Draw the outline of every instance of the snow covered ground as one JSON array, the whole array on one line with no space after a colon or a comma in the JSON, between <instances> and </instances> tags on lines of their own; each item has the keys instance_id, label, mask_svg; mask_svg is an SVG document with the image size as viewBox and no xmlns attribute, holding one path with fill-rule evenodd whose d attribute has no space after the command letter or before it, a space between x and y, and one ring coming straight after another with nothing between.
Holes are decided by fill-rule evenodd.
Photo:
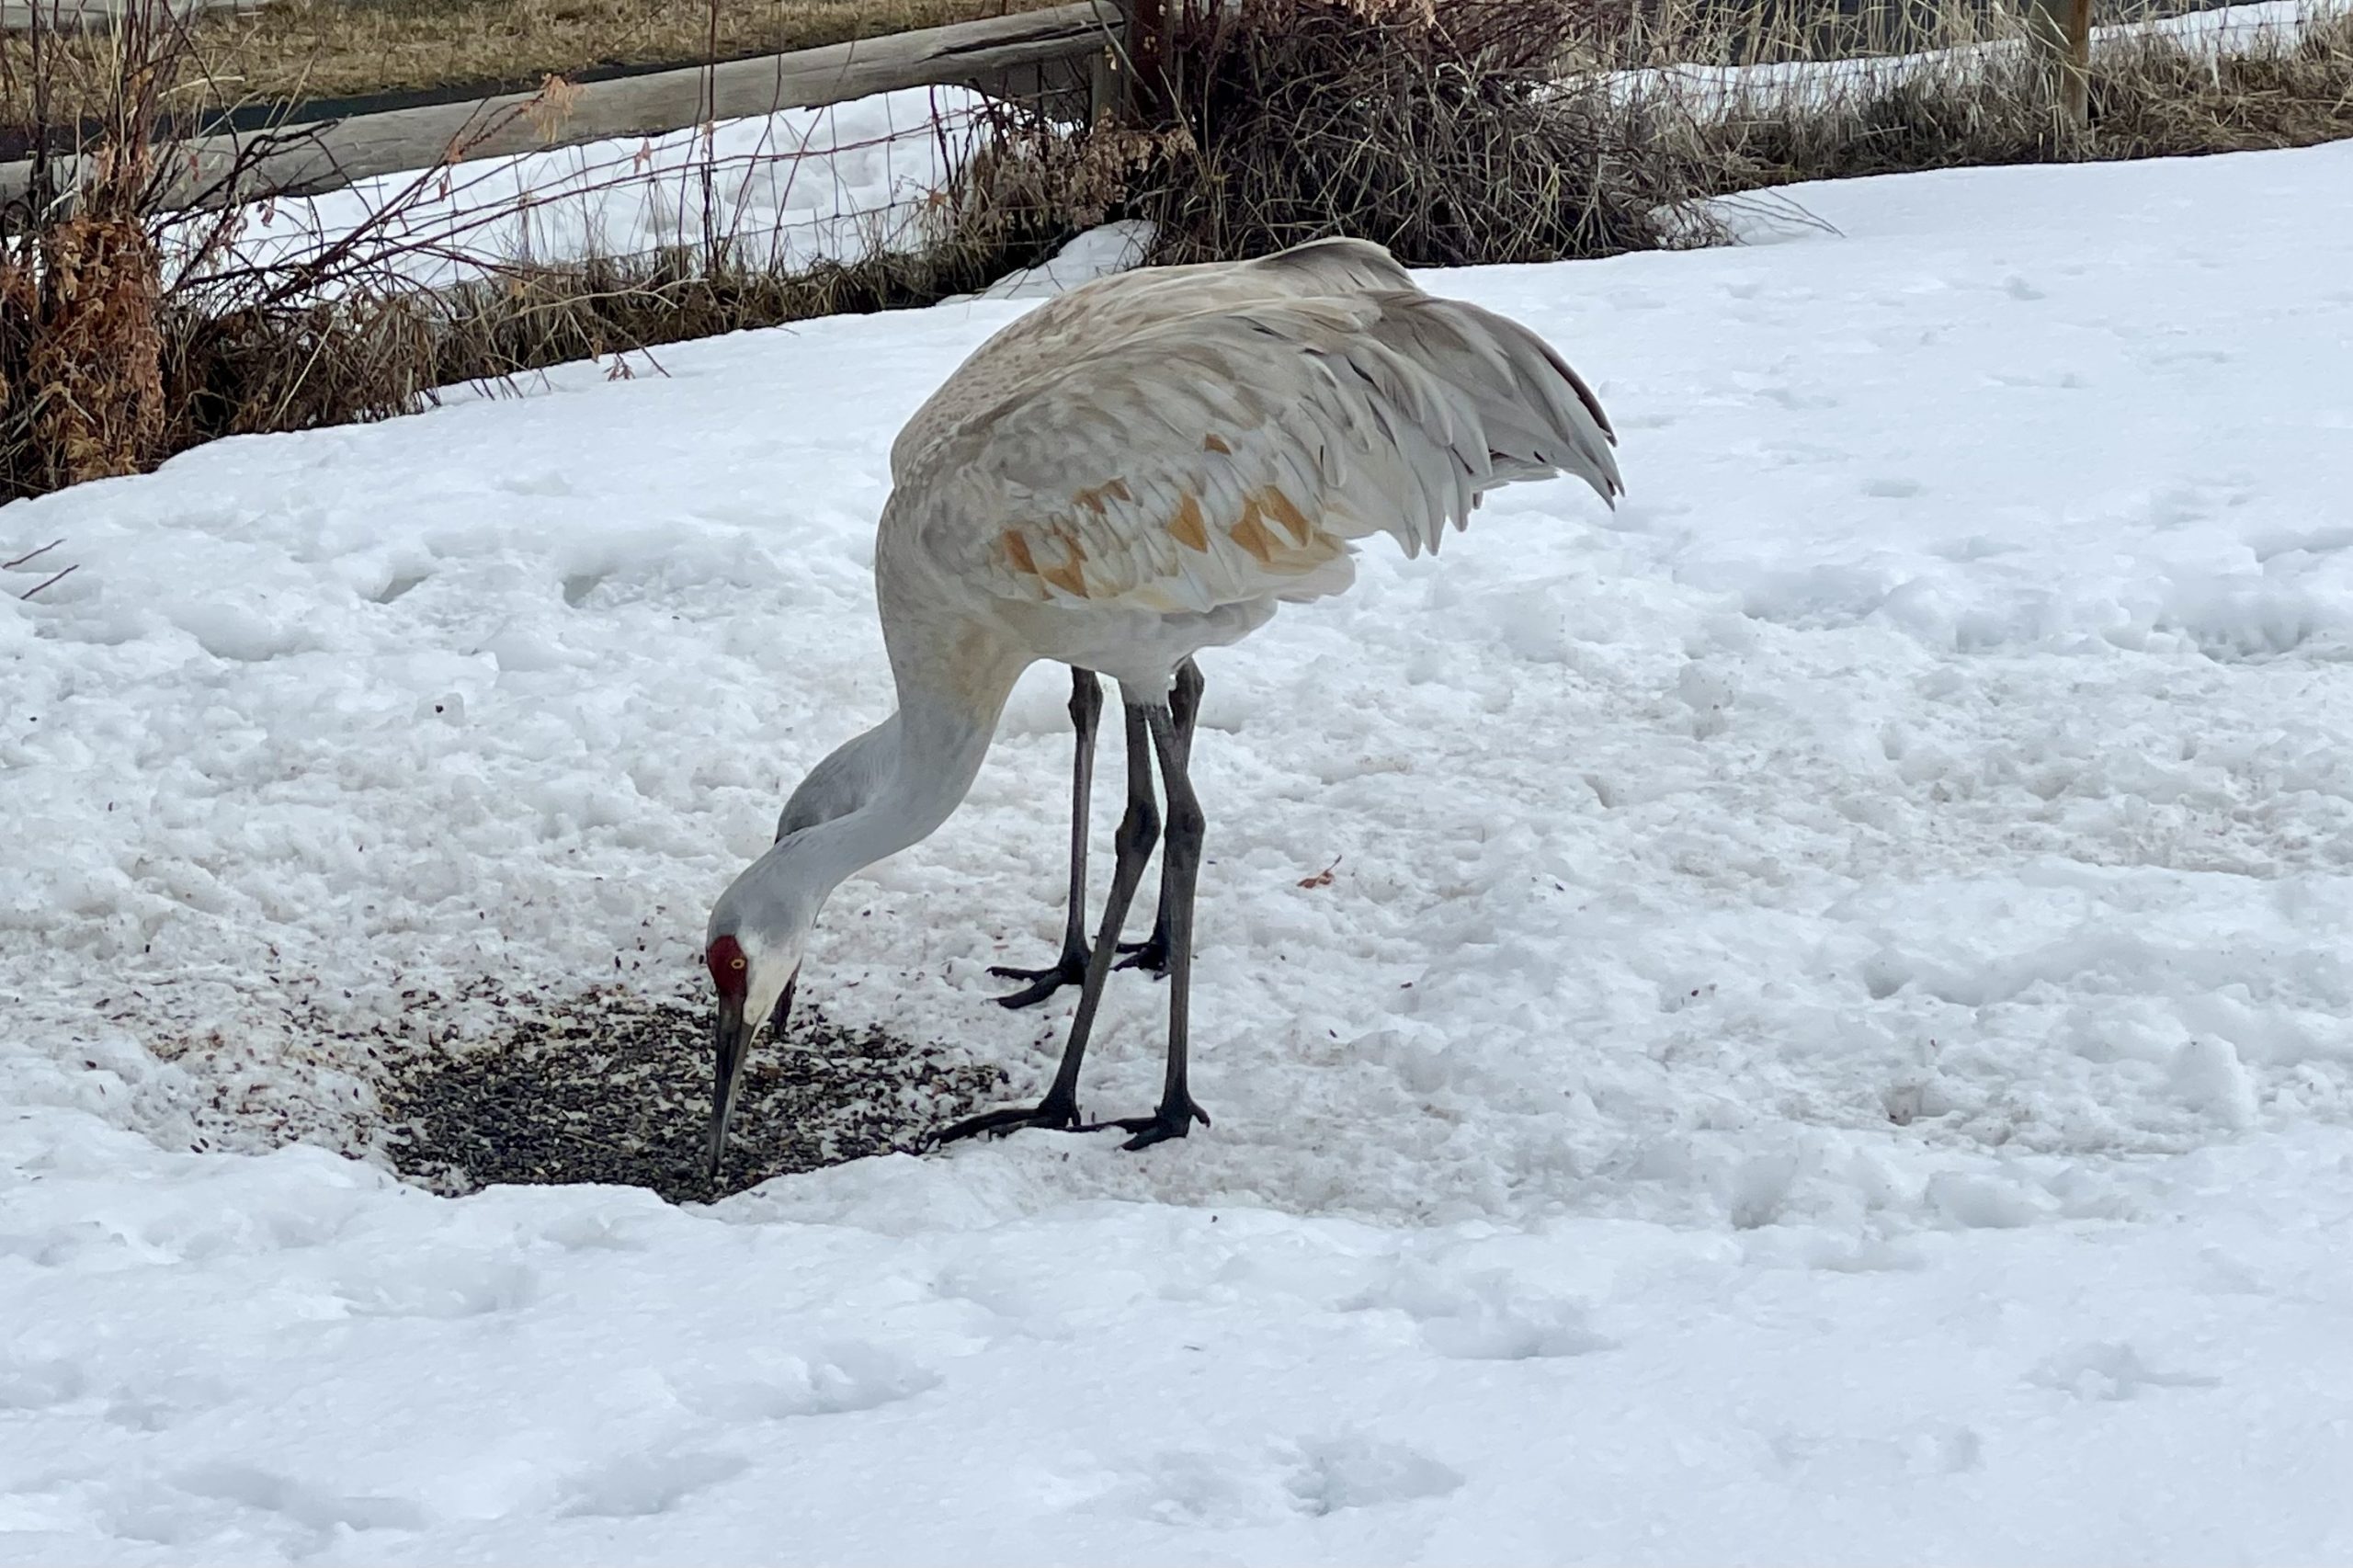
<instances>
[{"instance_id":1,"label":"snow covered ground","mask_svg":"<svg viewBox=\"0 0 2353 1568\"><path fill-rule=\"evenodd\" d=\"M1097 278L1136 267L1142 263L1155 235L1155 227L1149 220L1129 219L1108 222L1077 234L1044 263L1010 273L976 294L951 302L963 303L972 300L1027 300L1049 297Z\"/></svg>"},{"instance_id":2,"label":"snow covered ground","mask_svg":"<svg viewBox=\"0 0 2353 1568\"><path fill-rule=\"evenodd\" d=\"M980 97L962 88L913 88L817 108L795 109L650 138L599 142L514 157L481 160L431 173L382 176L318 198L277 199L247 209L233 250L241 266L290 266L363 229L403 275L435 288L464 281L499 265L645 256L669 246L702 247L712 237L730 239L745 259L795 269L926 244L931 203L950 167L982 134Z\"/></svg>"},{"instance_id":3,"label":"snow covered ground","mask_svg":"<svg viewBox=\"0 0 2353 1568\"><path fill-rule=\"evenodd\" d=\"M190 1153L224 1084L261 1126L365 1143L371 1065L336 1038L472 983L689 987L707 902L758 848L799 771L887 707L867 568L890 438L906 412L1018 301L820 323L663 351L667 379L559 373L546 395L193 451L158 472L0 510L0 537L81 567L28 604L0 599L0 1561L2326 1562L2353 1553L2353 144L2222 159L1927 175L1795 192L1831 226L1747 248L1435 275L1427 282L1529 319L1593 378L1621 430L1630 498L1612 515L1567 484L1506 492L1434 562L1369 553L1358 590L1213 656L1197 769L1209 812L1194 1085L1216 1128L1135 1157L1103 1138L1037 1137L835 1168L698 1209L618 1188L503 1188L452 1201L317 1147ZM970 802L936 838L844 887L818 933L803 994L1042 1081L1061 1019L1002 1013L984 966L1046 957L1057 928L1067 734L1058 672L1028 679ZM1162 992L1122 975L1086 1085L1092 1110L1143 1110L1157 1086Z\"/></svg>"}]
</instances>

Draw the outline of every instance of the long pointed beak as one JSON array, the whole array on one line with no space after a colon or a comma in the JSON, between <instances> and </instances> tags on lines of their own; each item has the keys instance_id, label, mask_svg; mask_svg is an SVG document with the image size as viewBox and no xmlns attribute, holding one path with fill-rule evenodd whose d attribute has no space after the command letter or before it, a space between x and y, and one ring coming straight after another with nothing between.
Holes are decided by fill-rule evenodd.
<instances>
[{"instance_id":1,"label":"long pointed beak","mask_svg":"<svg viewBox=\"0 0 2353 1568\"><path fill-rule=\"evenodd\" d=\"M743 1006L740 1000L722 999L714 1029L713 1043L715 1077L709 1146L710 1176L715 1182L721 1175L729 1124L732 1118L743 1064L754 1029L745 1020Z\"/></svg>"},{"instance_id":2,"label":"long pointed beak","mask_svg":"<svg viewBox=\"0 0 2353 1568\"><path fill-rule=\"evenodd\" d=\"M728 1131L739 1088L741 1070L758 1025L746 1018L740 1000L722 999L713 1034L714 1089L709 1146L710 1176L715 1182L722 1174ZM799 978L797 969L779 999L770 1017L773 1037L782 1038Z\"/></svg>"}]
</instances>

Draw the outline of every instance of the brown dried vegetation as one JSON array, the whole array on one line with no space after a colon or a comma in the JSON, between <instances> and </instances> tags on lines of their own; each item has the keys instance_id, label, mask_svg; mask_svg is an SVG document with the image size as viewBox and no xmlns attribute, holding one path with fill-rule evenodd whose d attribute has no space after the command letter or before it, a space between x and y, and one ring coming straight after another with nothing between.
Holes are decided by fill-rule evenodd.
<instances>
[{"instance_id":1,"label":"brown dried vegetation","mask_svg":"<svg viewBox=\"0 0 2353 1568\"><path fill-rule=\"evenodd\" d=\"M1246 256L1338 232L1376 239L1418 266L1528 261L1716 242L1723 236L1705 199L1798 181L1953 166L2178 155L2301 145L2353 135L2353 11L2316 9L2296 20L2203 43L2147 26L2161 10L2141 0L2101 19L2132 25L2095 43L2088 133L2063 123L2052 76L2014 15L1958 0L1190 0L1174 22L1170 60L1179 131L1107 209L1142 214L1160 224L1155 261ZM1740 71L1736 68L1791 61L1849 62L1837 72Z\"/></svg>"},{"instance_id":2,"label":"brown dried vegetation","mask_svg":"<svg viewBox=\"0 0 2353 1568\"><path fill-rule=\"evenodd\" d=\"M543 264L509 257L457 288L418 286L405 256L480 257L464 222L391 244L403 210L467 167L426 171L364 226L292 264L244 265L236 248L241 212L269 193L233 168L214 182L211 216L192 223L166 210L166 170L186 184L164 110L235 79L202 69L196 35L155 0L135 0L108 45L0 52L0 85L44 154L30 195L0 212L0 498L140 469L210 437L386 417L425 407L445 385L495 381L581 358L629 357L675 341L823 314L927 303L1037 261L1073 231L1118 216L1156 224L1155 261L1233 258L1341 232L1376 239L1419 266L1535 260L1709 243L1724 237L1713 198L1803 179L1966 165L2159 155L2294 145L2353 133L2353 19L2342 11L2214 45L2143 30L2104 40L2094 51L2089 132L2063 124L2048 74L2001 15L1953 0L1190 0L1172 17L1168 120L1146 130L1106 121L1078 130L1008 104L954 158L959 172L926 213L920 241L854 264L795 265L723 233L644 255ZM1802 58L1853 61L1835 74L1710 69ZM553 80L526 113L559 114L569 85Z\"/></svg>"}]
</instances>

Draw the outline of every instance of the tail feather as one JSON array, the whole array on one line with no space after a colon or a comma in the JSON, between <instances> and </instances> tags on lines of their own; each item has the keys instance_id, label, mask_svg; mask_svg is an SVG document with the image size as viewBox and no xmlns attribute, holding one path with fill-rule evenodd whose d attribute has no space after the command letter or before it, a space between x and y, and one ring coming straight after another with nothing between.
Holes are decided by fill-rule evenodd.
<instances>
[{"instance_id":1,"label":"tail feather","mask_svg":"<svg viewBox=\"0 0 2353 1568\"><path fill-rule=\"evenodd\" d=\"M1551 347L1525 326L1476 305L1418 293L1382 299L1383 317L1375 334L1391 349L1433 376L1454 395L1438 402L1472 414L1484 447L1483 459L1463 476L1476 494L1509 483L1571 474L1584 481L1608 504L1623 493L1623 481L1614 455L1615 434L1594 392Z\"/></svg>"}]
</instances>

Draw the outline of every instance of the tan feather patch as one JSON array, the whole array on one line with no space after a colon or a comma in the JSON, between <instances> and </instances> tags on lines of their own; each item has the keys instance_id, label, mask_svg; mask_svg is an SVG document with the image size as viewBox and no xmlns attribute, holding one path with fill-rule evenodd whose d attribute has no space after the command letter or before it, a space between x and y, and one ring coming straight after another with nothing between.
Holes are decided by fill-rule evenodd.
<instances>
[{"instance_id":1,"label":"tan feather patch","mask_svg":"<svg viewBox=\"0 0 2353 1568\"><path fill-rule=\"evenodd\" d=\"M1099 517L1105 515L1107 510L1106 498L1123 502L1132 500L1132 494L1122 479L1115 477L1104 484L1082 489L1074 493L1074 500Z\"/></svg>"},{"instance_id":2,"label":"tan feather patch","mask_svg":"<svg viewBox=\"0 0 2353 1568\"><path fill-rule=\"evenodd\" d=\"M1198 500L1188 492L1181 499L1176 516L1168 525L1168 532L1183 546L1193 551L1205 552L1209 547L1205 520Z\"/></svg>"},{"instance_id":3,"label":"tan feather patch","mask_svg":"<svg viewBox=\"0 0 2353 1568\"><path fill-rule=\"evenodd\" d=\"M1291 534L1298 544L1306 545L1313 529L1307 517L1279 486L1268 485L1259 494L1266 510Z\"/></svg>"},{"instance_id":4,"label":"tan feather patch","mask_svg":"<svg viewBox=\"0 0 2353 1568\"><path fill-rule=\"evenodd\" d=\"M1058 530L1058 535L1066 551L1066 558L1061 565L1043 569L1040 574L1042 580L1081 598L1088 598L1090 595L1083 571L1086 554L1077 539L1069 532Z\"/></svg>"},{"instance_id":5,"label":"tan feather patch","mask_svg":"<svg viewBox=\"0 0 2353 1568\"><path fill-rule=\"evenodd\" d=\"M1214 433L1204 436L1203 446L1205 450L1215 453L1230 455L1233 449L1229 444L1221 437Z\"/></svg>"},{"instance_id":6,"label":"tan feather patch","mask_svg":"<svg viewBox=\"0 0 2353 1568\"><path fill-rule=\"evenodd\" d=\"M1013 566L1020 573L1033 576L1038 575L1038 570L1026 540L1017 529L1006 529L1001 536L1001 541Z\"/></svg>"},{"instance_id":7,"label":"tan feather patch","mask_svg":"<svg viewBox=\"0 0 2353 1568\"><path fill-rule=\"evenodd\" d=\"M1271 566L1278 543L1261 522L1261 508L1255 495L1245 498L1242 517L1228 531L1231 538L1264 566Z\"/></svg>"}]
</instances>

